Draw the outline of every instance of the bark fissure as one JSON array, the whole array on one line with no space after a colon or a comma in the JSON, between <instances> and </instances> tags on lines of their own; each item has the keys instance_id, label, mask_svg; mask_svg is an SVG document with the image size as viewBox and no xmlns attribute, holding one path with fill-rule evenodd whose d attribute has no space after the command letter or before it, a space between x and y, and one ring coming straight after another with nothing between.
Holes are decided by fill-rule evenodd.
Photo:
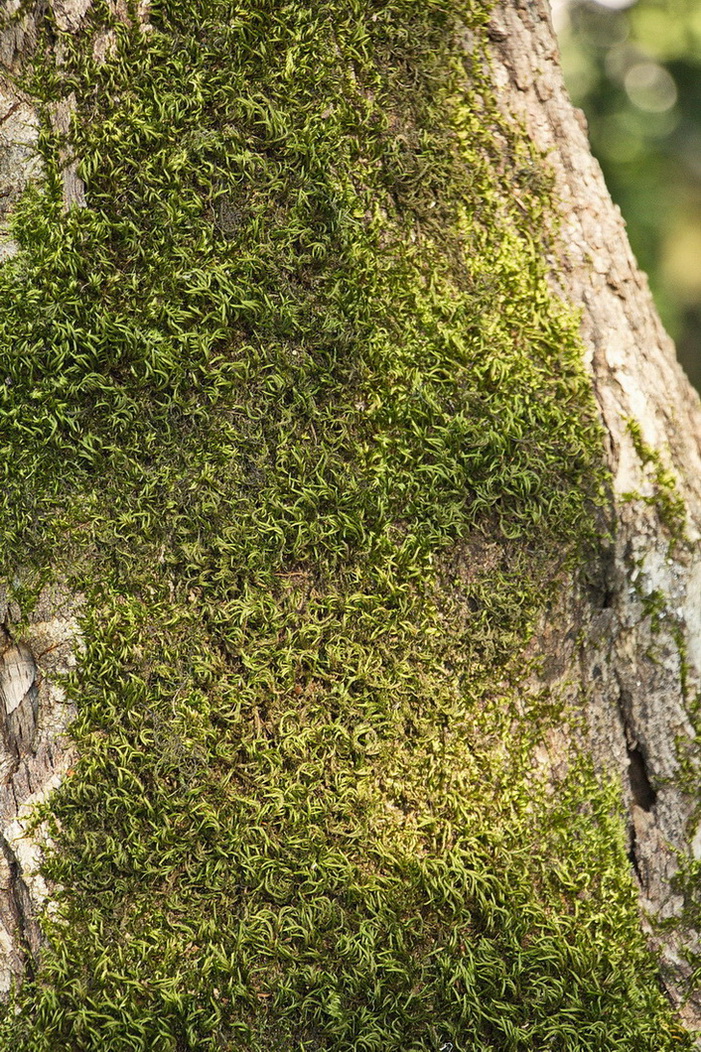
<instances>
[{"instance_id":1,"label":"bark fissure","mask_svg":"<svg viewBox=\"0 0 701 1052\"><path fill-rule=\"evenodd\" d=\"M634 823L630 823L628 827L628 838L629 844L627 856L639 885L642 885L643 880L643 876L638 858L637 841L635 827Z\"/></svg>"},{"instance_id":2,"label":"bark fissure","mask_svg":"<svg viewBox=\"0 0 701 1052\"><path fill-rule=\"evenodd\" d=\"M629 780L634 802L644 810L650 812L654 806L657 799L657 793L651 785L643 752L637 744L628 747L629 769Z\"/></svg>"},{"instance_id":3,"label":"bark fissure","mask_svg":"<svg viewBox=\"0 0 701 1052\"><path fill-rule=\"evenodd\" d=\"M38 962L42 938L37 918L29 890L22 876L21 864L11 846L4 838L0 837L0 849L5 863L6 883L2 886L4 910L0 906L0 916L6 928L14 932L13 941L17 954L16 973L19 978L26 973L31 977Z\"/></svg>"}]
</instances>

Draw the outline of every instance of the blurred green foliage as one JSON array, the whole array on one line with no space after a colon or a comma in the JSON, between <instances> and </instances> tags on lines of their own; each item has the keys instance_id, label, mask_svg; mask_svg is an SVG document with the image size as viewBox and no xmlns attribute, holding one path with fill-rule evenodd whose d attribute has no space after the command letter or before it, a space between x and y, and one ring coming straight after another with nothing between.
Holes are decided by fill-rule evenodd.
<instances>
[{"instance_id":1,"label":"blurred green foliage","mask_svg":"<svg viewBox=\"0 0 701 1052\"><path fill-rule=\"evenodd\" d=\"M593 149L601 164L612 196L620 206L627 223L631 244L640 264L648 274L665 326L677 341L680 357L695 386L701 386L701 7L696 0L639 0L625 7L625 0L605 4L586 0L574 0L567 7L560 33L566 79L574 101L587 115Z\"/></svg>"}]
</instances>

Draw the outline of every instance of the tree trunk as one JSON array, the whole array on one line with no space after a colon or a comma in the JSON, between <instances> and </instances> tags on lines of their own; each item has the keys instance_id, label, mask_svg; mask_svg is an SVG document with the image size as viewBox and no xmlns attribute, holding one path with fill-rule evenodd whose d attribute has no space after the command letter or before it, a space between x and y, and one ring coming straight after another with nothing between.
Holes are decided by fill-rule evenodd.
<instances>
[{"instance_id":1,"label":"tree trunk","mask_svg":"<svg viewBox=\"0 0 701 1052\"><path fill-rule=\"evenodd\" d=\"M562 222L556 284L569 301L581 307L585 354L605 430L605 448L612 479L611 512L616 525L600 597L574 600L564 638L574 630L585 639L578 656L572 647L567 676L577 675L587 696L589 746L601 769L614 771L623 788L628 818L628 840L647 928L661 952L663 981L676 1004L681 1004L683 980L691 973L682 953L687 946L697 949L697 934L685 916L685 893L693 899L693 882L677 887L679 857L699 857L696 724L695 709L701 671L699 623L701 571L698 554L701 417L698 398L676 360L673 344L661 327L644 276L637 270L618 209L610 202L598 164L590 155L583 115L571 107L565 91L546 4L507 4L496 12L492 32L497 80L503 107L524 120L533 140L547 157L555 175ZM686 514L681 542L670 544L668 495L680 496ZM681 1011L690 1026L699 1026L698 1008L692 999ZM559 645L547 633L543 646Z\"/></svg>"},{"instance_id":2,"label":"tree trunk","mask_svg":"<svg viewBox=\"0 0 701 1052\"><path fill-rule=\"evenodd\" d=\"M7 0L0 44L2 288L4 590L0 691L4 707L1 798L0 991L11 1002L0 1038L7 1049L391 1049L680 1048L699 1025L697 713L701 686L701 411L657 315L563 83L546 0L501 0L488 15L477 2L233 4Z\"/></svg>"}]
</instances>

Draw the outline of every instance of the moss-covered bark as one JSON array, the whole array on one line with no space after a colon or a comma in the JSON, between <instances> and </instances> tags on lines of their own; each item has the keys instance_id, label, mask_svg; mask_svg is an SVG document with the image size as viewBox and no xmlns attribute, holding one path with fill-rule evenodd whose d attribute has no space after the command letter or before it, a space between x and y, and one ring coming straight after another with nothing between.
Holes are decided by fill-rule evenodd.
<instances>
[{"instance_id":1,"label":"moss-covered bark","mask_svg":"<svg viewBox=\"0 0 701 1052\"><path fill-rule=\"evenodd\" d=\"M65 685L79 712L72 731L81 757L47 807L56 831L45 870L58 889L38 970L6 1015L0 1048L36 1050L308 1050L667 1049L684 1047L642 939L615 789L598 781L586 756L574 761L555 793L534 767L533 752L550 727L573 717L557 694L528 692L521 653L549 598L595 549L605 459L574 317L546 284L552 208L546 165L497 113L485 59L486 12L481 2L157 0L147 32L133 8L98 1L74 27L49 14L25 86L44 112L44 182L26 194L13 219L20 253L0 270L0 341L3 558L23 612L50 578L83 595L81 660ZM76 156L86 207L66 207L63 172ZM76 112L67 139L54 115L61 98Z\"/></svg>"}]
</instances>

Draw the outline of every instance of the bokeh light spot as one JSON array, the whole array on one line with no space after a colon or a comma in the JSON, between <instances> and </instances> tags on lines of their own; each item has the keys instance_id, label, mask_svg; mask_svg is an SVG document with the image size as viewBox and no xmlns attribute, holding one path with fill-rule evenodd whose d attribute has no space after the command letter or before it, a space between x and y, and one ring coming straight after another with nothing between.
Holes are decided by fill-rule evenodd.
<instances>
[{"instance_id":1,"label":"bokeh light spot","mask_svg":"<svg viewBox=\"0 0 701 1052\"><path fill-rule=\"evenodd\" d=\"M624 83L627 94L633 104L641 110L656 113L664 112L672 108L677 100L677 89L673 78L667 70L655 62L649 61L635 63L625 74Z\"/></svg>"}]
</instances>

